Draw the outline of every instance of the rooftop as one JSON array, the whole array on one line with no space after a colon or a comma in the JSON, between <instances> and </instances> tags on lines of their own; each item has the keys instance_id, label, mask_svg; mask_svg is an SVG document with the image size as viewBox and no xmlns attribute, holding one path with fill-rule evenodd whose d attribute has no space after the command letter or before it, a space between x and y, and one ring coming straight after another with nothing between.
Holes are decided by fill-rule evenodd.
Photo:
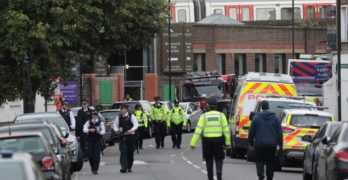
<instances>
[{"instance_id":1,"label":"rooftop","mask_svg":"<svg viewBox=\"0 0 348 180\"><path fill-rule=\"evenodd\" d=\"M198 22L196 23L199 24L208 24L225 25L243 25L245 24L241 22L226 16L219 14L214 14L205 18Z\"/></svg>"}]
</instances>

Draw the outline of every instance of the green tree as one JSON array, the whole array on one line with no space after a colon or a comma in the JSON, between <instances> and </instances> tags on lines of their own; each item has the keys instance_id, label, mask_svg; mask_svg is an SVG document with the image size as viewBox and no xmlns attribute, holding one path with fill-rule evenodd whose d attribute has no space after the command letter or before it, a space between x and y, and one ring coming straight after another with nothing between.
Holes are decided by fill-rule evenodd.
<instances>
[{"instance_id":1,"label":"green tree","mask_svg":"<svg viewBox=\"0 0 348 180\"><path fill-rule=\"evenodd\" d=\"M82 62L88 60L92 60L95 55L101 55L106 57L113 53L121 52L132 47L141 47L149 43L154 34L160 31L163 26L164 18L163 14L168 6L163 1L153 0L76 0L20 0L16 1L10 0L2 0L0 8L0 90L0 103L18 98L22 98L26 99L25 105L28 112L34 112L34 97L37 92L44 96L46 100L50 97L57 85L52 82L58 77L66 81L71 75L72 59ZM26 79L22 77L26 71L30 72L30 77ZM30 85L31 97L23 98L28 96L27 85ZM27 60L30 64L22 64ZM27 83L30 79L31 85Z\"/></svg>"}]
</instances>

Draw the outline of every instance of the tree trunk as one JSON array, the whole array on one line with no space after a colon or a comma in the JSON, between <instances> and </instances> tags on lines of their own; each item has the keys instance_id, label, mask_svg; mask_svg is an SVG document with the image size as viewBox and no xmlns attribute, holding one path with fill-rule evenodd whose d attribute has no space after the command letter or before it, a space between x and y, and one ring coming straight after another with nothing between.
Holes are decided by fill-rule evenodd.
<instances>
[{"instance_id":1,"label":"tree trunk","mask_svg":"<svg viewBox=\"0 0 348 180\"><path fill-rule=\"evenodd\" d=\"M23 98L24 113L33 113L35 110L35 95L34 97L30 97L28 96Z\"/></svg>"}]
</instances>

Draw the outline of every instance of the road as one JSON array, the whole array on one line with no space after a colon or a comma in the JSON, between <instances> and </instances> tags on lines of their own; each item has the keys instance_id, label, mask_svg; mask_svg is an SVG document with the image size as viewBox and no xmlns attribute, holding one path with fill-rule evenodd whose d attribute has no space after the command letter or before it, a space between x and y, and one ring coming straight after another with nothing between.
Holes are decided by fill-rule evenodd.
<instances>
[{"instance_id":1,"label":"road","mask_svg":"<svg viewBox=\"0 0 348 180\"><path fill-rule=\"evenodd\" d=\"M93 175L90 170L89 164L85 163L82 171L74 173L71 180L109 180L113 179L122 180L136 180L140 179L145 180L186 180L190 179L195 180L203 180L207 179L205 165L202 161L201 148L200 146L193 150L188 150L190 138L191 138L192 134L184 134L182 149L172 149L171 137L167 136L166 139L166 147L163 149L154 149L154 139L145 140L144 144L144 148L139 154L135 154L135 163L133 169L133 173L121 174L120 172L118 144L114 146L109 147L105 150L104 155L101 160L101 166L98 175ZM224 162L223 179L243 180L257 179L255 165L245 160L233 159L227 157ZM302 178L302 173L301 169L286 169L282 172L276 172L274 179L289 180L297 180Z\"/></svg>"}]
</instances>

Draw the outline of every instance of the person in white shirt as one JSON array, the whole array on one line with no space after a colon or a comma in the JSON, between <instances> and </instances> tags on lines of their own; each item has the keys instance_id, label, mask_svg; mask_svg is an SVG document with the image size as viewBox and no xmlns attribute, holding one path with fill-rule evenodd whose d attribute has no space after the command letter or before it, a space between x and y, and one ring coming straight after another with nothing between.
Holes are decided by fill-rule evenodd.
<instances>
[{"instance_id":1,"label":"person in white shirt","mask_svg":"<svg viewBox=\"0 0 348 180\"><path fill-rule=\"evenodd\" d=\"M115 120L114 126L113 128L115 132L119 133L120 136L119 147L121 153L120 158L121 169L120 170L121 173L132 172L132 168L134 160L135 142L135 132L138 128L138 122L135 116L134 115L129 113L128 110L128 105L124 104L120 106L120 114Z\"/></svg>"},{"instance_id":2,"label":"person in white shirt","mask_svg":"<svg viewBox=\"0 0 348 180\"><path fill-rule=\"evenodd\" d=\"M91 120L87 121L84 125L83 128L83 132L87 134L87 155L90 163L91 169L93 174L98 174L100 159L101 152L102 148L102 140L103 136L105 133L105 124L99 117L97 111L92 111L91 116L92 116Z\"/></svg>"},{"instance_id":3,"label":"person in white shirt","mask_svg":"<svg viewBox=\"0 0 348 180\"><path fill-rule=\"evenodd\" d=\"M62 107L59 111L60 114L64 119L68 125L70 129L70 131L74 131L75 129L76 123L75 118L72 112L69 108L69 102L67 100L63 100L62 103Z\"/></svg>"}]
</instances>

